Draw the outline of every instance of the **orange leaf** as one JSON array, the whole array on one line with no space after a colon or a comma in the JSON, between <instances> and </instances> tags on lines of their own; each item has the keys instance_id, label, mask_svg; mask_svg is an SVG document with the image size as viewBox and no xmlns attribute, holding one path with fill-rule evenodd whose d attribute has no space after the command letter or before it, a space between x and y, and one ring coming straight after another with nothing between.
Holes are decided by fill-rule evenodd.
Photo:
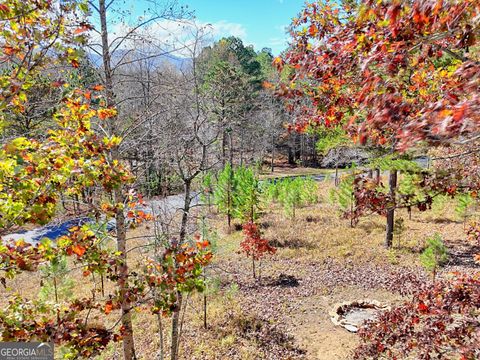
<instances>
[{"instance_id":1,"label":"orange leaf","mask_svg":"<svg viewBox=\"0 0 480 360\"><path fill-rule=\"evenodd\" d=\"M14 48L10 46L4 46L3 49L4 49L4 53L9 56L13 55L16 52Z\"/></svg>"},{"instance_id":2,"label":"orange leaf","mask_svg":"<svg viewBox=\"0 0 480 360\"><path fill-rule=\"evenodd\" d=\"M281 57L277 57L273 60L273 64L278 70L282 70L283 66L284 66L284 62L282 58Z\"/></svg>"},{"instance_id":3,"label":"orange leaf","mask_svg":"<svg viewBox=\"0 0 480 360\"><path fill-rule=\"evenodd\" d=\"M116 114L116 110L114 109L102 109L98 110L98 117L103 120L104 120L108 118L114 117Z\"/></svg>"},{"instance_id":4,"label":"orange leaf","mask_svg":"<svg viewBox=\"0 0 480 360\"><path fill-rule=\"evenodd\" d=\"M108 301L105 305L104 311L107 316L113 309L113 305L111 301Z\"/></svg>"},{"instance_id":5,"label":"orange leaf","mask_svg":"<svg viewBox=\"0 0 480 360\"><path fill-rule=\"evenodd\" d=\"M464 104L454 112L453 116L453 120L457 122L463 119L465 115L465 113L468 107L466 104Z\"/></svg>"},{"instance_id":6,"label":"orange leaf","mask_svg":"<svg viewBox=\"0 0 480 360\"><path fill-rule=\"evenodd\" d=\"M207 248L210 244L208 240L204 240L206 241L200 241L196 243L198 244L196 244L199 249L203 249Z\"/></svg>"},{"instance_id":7,"label":"orange leaf","mask_svg":"<svg viewBox=\"0 0 480 360\"><path fill-rule=\"evenodd\" d=\"M271 82L267 81L264 81L262 85L264 89L270 89L274 88L274 86Z\"/></svg>"},{"instance_id":8,"label":"orange leaf","mask_svg":"<svg viewBox=\"0 0 480 360\"><path fill-rule=\"evenodd\" d=\"M80 257L83 256L86 250L86 248L80 245L73 245L72 247L72 251Z\"/></svg>"},{"instance_id":9,"label":"orange leaf","mask_svg":"<svg viewBox=\"0 0 480 360\"><path fill-rule=\"evenodd\" d=\"M186 256L182 253L180 253L176 255L176 261L182 263L180 262L184 262L186 260Z\"/></svg>"},{"instance_id":10,"label":"orange leaf","mask_svg":"<svg viewBox=\"0 0 480 360\"><path fill-rule=\"evenodd\" d=\"M77 35L87 31L91 28L89 27L91 26L83 24L85 25L83 25L77 28L73 33Z\"/></svg>"},{"instance_id":11,"label":"orange leaf","mask_svg":"<svg viewBox=\"0 0 480 360\"><path fill-rule=\"evenodd\" d=\"M315 37L318 33L318 29L316 25L314 24L312 24L309 29L309 32L310 36Z\"/></svg>"}]
</instances>

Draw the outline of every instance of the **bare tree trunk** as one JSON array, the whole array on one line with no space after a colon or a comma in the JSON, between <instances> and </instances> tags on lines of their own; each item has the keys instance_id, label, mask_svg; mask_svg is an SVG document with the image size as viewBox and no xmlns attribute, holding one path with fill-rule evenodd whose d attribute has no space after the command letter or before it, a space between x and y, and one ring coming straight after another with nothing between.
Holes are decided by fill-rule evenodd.
<instances>
[{"instance_id":1,"label":"bare tree trunk","mask_svg":"<svg viewBox=\"0 0 480 360\"><path fill-rule=\"evenodd\" d=\"M228 136L229 134L229 161L230 165L232 168L233 170L233 157L234 159L233 152L233 140L232 131L229 131Z\"/></svg>"},{"instance_id":2,"label":"bare tree trunk","mask_svg":"<svg viewBox=\"0 0 480 360\"><path fill-rule=\"evenodd\" d=\"M243 162L244 148L244 133L245 132L241 131L240 148L240 166L243 166Z\"/></svg>"},{"instance_id":3,"label":"bare tree trunk","mask_svg":"<svg viewBox=\"0 0 480 360\"><path fill-rule=\"evenodd\" d=\"M222 136L222 158L221 162L222 164L222 168L224 168L226 163L226 156L227 138L226 132L224 129Z\"/></svg>"},{"instance_id":4,"label":"bare tree trunk","mask_svg":"<svg viewBox=\"0 0 480 360\"><path fill-rule=\"evenodd\" d=\"M301 166L304 167L305 165L305 138L304 134L301 134L300 137L300 154Z\"/></svg>"},{"instance_id":5,"label":"bare tree trunk","mask_svg":"<svg viewBox=\"0 0 480 360\"><path fill-rule=\"evenodd\" d=\"M294 165L295 163L294 151L293 151L291 146L288 146L288 164L290 165Z\"/></svg>"},{"instance_id":6,"label":"bare tree trunk","mask_svg":"<svg viewBox=\"0 0 480 360\"><path fill-rule=\"evenodd\" d=\"M180 333L180 325L179 327L183 297L181 293L177 291L177 306L173 314L172 320L171 339L171 349L170 360L178 360L178 349Z\"/></svg>"},{"instance_id":7,"label":"bare tree trunk","mask_svg":"<svg viewBox=\"0 0 480 360\"><path fill-rule=\"evenodd\" d=\"M180 336L180 317L182 306L183 300L183 296L181 292L177 292L177 305L175 309L172 317L171 340L171 360L178 360L178 351ZM184 201L184 205L179 235L179 246L183 244L186 238L189 214L191 202L191 179L184 179L184 188L185 192Z\"/></svg>"},{"instance_id":8,"label":"bare tree trunk","mask_svg":"<svg viewBox=\"0 0 480 360\"><path fill-rule=\"evenodd\" d=\"M312 160L315 167L319 166L318 155L316 147L316 144L318 140L318 135L315 134L312 143Z\"/></svg>"},{"instance_id":9,"label":"bare tree trunk","mask_svg":"<svg viewBox=\"0 0 480 360\"><path fill-rule=\"evenodd\" d=\"M256 279L256 274L255 263L255 259L252 255L252 266L253 278Z\"/></svg>"},{"instance_id":10,"label":"bare tree trunk","mask_svg":"<svg viewBox=\"0 0 480 360\"><path fill-rule=\"evenodd\" d=\"M393 238L394 226L395 204L395 196L397 184L397 170L390 170L389 181L389 187L390 195L392 199L392 203L387 212L386 236L385 241L385 247L389 248L392 246Z\"/></svg>"},{"instance_id":11,"label":"bare tree trunk","mask_svg":"<svg viewBox=\"0 0 480 360\"><path fill-rule=\"evenodd\" d=\"M380 184L380 169L375 169L375 181L377 185Z\"/></svg>"},{"instance_id":12,"label":"bare tree trunk","mask_svg":"<svg viewBox=\"0 0 480 360\"><path fill-rule=\"evenodd\" d=\"M117 249L120 253L120 257L122 264L119 269L119 276L118 280L119 294L121 300L122 320L122 325L124 329L123 344L124 359L129 360L136 359L131 312L131 304L128 300L127 291L128 293L128 274L129 272L127 262L126 230L125 217L121 207L116 211L116 215ZM115 204L124 203L124 199L121 188L115 191Z\"/></svg>"},{"instance_id":13,"label":"bare tree trunk","mask_svg":"<svg viewBox=\"0 0 480 360\"><path fill-rule=\"evenodd\" d=\"M275 149L275 138L273 134L272 136L272 143L271 160L271 171L273 174L274 170L274 165Z\"/></svg>"},{"instance_id":14,"label":"bare tree trunk","mask_svg":"<svg viewBox=\"0 0 480 360\"><path fill-rule=\"evenodd\" d=\"M232 195L233 187L233 176L234 176L233 172L233 168L231 166L231 171L229 175L229 179L227 193L227 220L229 232L231 230L231 226L232 214L231 212L233 200L233 193Z\"/></svg>"},{"instance_id":15,"label":"bare tree trunk","mask_svg":"<svg viewBox=\"0 0 480 360\"><path fill-rule=\"evenodd\" d=\"M339 176L338 167L338 163L337 161L335 168L335 179L334 183L336 187L337 186L339 185L339 178L338 174Z\"/></svg>"},{"instance_id":16,"label":"bare tree trunk","mask_svg":"<svg viewBox=\"0 0 480 360\"><path fill-rule=\"evenodd\" d=\"M122 321L122 325L124 329L123 344L123 354L125 360L131 360L136 359L132 322L130 310L131 305L127 297L128 287L128 274L129 272L127 262L126 229L125 216L122 207L117 207L115 215L116 225L117 249L120 253L120 259L122 263L119 270L117 285L119 289L119 294L121 301ZM113 75L111 65L111 57L108 39L107 16L107 8L105 0L99 0L99 11L101 26L102 54L105 76L105 84L107 107L115 107L115 96L113 86ZM121 188L114 190L114 200L116 204L123 204L125 199ZM112 135L116 133L115 121L118 119L116 117L110 120L110 132ZM112 152L112 160L119 160L118 149Z\"/></svg>"},{"instance_id":17,"label":"bare tree trunk","mask_svg":"<svg viewBox=\"0 0 480 360\"><path fill-rule=\"evenodd\" d=\"M164 358L164 348L163 329L162 317L161 313L159 313L157 314L157 318L159 329L159 337L160 347L158 359L161 360L165 359Z\"/></svg>"},{"instance_id":18,"label":"bare tree trunk","mask_svg":"<svg viewBox=\"0 0 480 360\"><path fill-rule=\"evenodd\" d=\"M204 329L207 329L207 295L205 291L203 293L203 313L204 317L203 319L204 325ZM206 279L205 268L203 270L203 279L204 283L206 283Z\"/></svg>"}]
</instances>

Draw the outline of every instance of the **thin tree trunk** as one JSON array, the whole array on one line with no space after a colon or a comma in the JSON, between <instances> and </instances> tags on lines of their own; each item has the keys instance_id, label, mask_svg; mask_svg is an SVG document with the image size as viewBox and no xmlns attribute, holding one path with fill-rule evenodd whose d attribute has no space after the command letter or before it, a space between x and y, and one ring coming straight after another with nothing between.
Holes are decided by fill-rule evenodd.
<instances>
[{"instance_id":1,"label":"thin tree trunk","mask_svg":"<svg viewBox=\"0 0 480 360\"><path fill-rule=\"evenodd\" d=\"M180 336L180 316L182 307L183 297L181 292L177 292L177 305L173 313L172 321L171 336L171 360L178 360L178 348ZM179 236L179 247L183 244L186 238L187 232L188 219L189 215L191 199L191 179L184 179L184 188L185 192L184 201L184 205L180 229Z\"/></svg>"},{"instance_id":2,"label":"thin tree trunk","mask_svg":"<svg viewBox=\"0 0 480 360\"><path fill-rule=\"evenodd\" d=\"M256 279L256 275L255 264L255 259L252 255L252 264L253 278Z\"/></svg>"},{"instance_id":3,"label":"thin tree trunk","mask_svg":"<svg viewBox=\"0 0 480 360\"><path fill-rule=\"evenodd\" d=\"M231 170L229 175L229 179L227 193L227 220L229 232L231 229L232 212L233 202L233 193L232 195L233 187L233 176L234 176L233 172L233 168L231 166Z\"/></svg>"},{"instance_id":4,"label":"thin tree trunk","mask_svg":"<svg viewBox=\"0 0 480 360\"><path fill-rule=\"evenodd\" d=\"M203 315L204 315L203 319L204 325L204 329L207 329L207 298L206 291L204 291L203 294ZM203 277L204 283L206 282L206 278L205 269L203 271Z\"/></svg>"},{"instance_id":5,"label":"thin tree trunk","mask_svg":"<svg viewBox=\"0 0 480 360\"><path fill-rule=\"evenodd\" d=\"M242 130L241 134L240 147L240 166L243 166L243 162L244 148L244 133Z\"/></svg>"},{"instance_id":6,"label":"thin tree trunk","mask_svg":"<svg viewBox=\"0 0 480 360\"><path fill-rule=\"evenodd\" d=\"M222 168L224 168L226 163L226 154L227 140L226 135L227 133L225 129L222 134L222 158L221 162L222 164Z\"/></svg>"},{"instance_id":7,"label":"thin tree trunk","mask_svg":"<svg viewBox=\"0 0 480 360\"><path fill-rule=\"evenodd\" d=\"M258 278L259 282L261 282L262 272L262 261L260 257L258 268L258 274L259 274Z\"/></svg>"},{"instance_id":8,"label":"thin tree trunk","mask_svg":"<svg viewBox=\"0 0 480 360\"><path fill-rule=\"evenodd\" d=\"M274 165L275 149L275 139L273 135L272 136L272 143L271 160L271 171L273 174L274 170Z\"/></svg>"},{"instance_id":9,"label":"thin tree trunk","mask_svg":"<svg viewBox=\"0 0 480 360\"><path fill-rule=\"evenodd\" d=\"M334 183L336 187L337 186L339 185L339 176L338 167L338 163L337 161L335 168L335 179Z\"/></svg>"},{"instance_id":10,"label":"thin tree trunk","mask_svg":"<svg viewBox=\"0 0 480 360\"><path fill-rule=\"evenodd\" d=\"M380 169L375 169L375 181L377 185L380 184Z\"/></svg>"},{"instance_id":11,"label":"thin tree trunk","mask_svg":"<svg viewBox=\"0 0 480 360\"><path fill-rule=\"evenodd\" d=\"M304 168L305 164L305 139L304 134L301 134L300 139L300 156L301 164Z\"/></svg>"},{"instance_id":12,"label":"thin tree trunk","mask_svg":"<svg viewBox=\"0 0 480 360\"><path fill-rule=\"evenodd\" d=\"M120 253L120 259L122 263L119 269L119 277L117 282L119 289L119 296L121 300L122 320L122 325L124 329L123 344L124 360L131 360L136 359L131 312L131 303L129 302L127 294L128 290L128 274L129 272L127 262L126 226L124 213L121 207L116 212L115 220L116 220L117 249ZM115 191L115 204L124 203L124 197L120 188Z\"/></svg>"},{"instance_id":13,"label":"thin tree trunk","mask_svg":"<svg viewBox=\"0 0 480 360\"><path fill-rule=\"evenodd\" d=\"M389 248L392 246L393 238L394 226L395 204L395 198L397 183L397 170L390 170L389 181L389 188L390 194L392 201L391 205L387 211L386 237L385 238L385 247Z\"/></svg>"},{"instance_id":14,"label":"thin tree trunk","mask_svg":"<svg viewBox=\"0 0 480 360\"><path fill-rule=\"evenodd\" d=\"M123 344L123 348L124 360L131 360L136 359L132 322L130 310L131 305L127 298L128 284L128 274L126 236L126 229L125 216L122 207L119 206L115 213L117 244L117 249L120 253L121 265L119 269L117 285L119 289L119 296L121 300L122 321L122 325L124 329ZM105 76L105 86L107 107L115 107L115 96L113 86L113 75L111 65L111 57L108 40L107 15L107 10L105 0L99 0L99 11L101 26L102 54ZM114 190L114 200L115 204L123 204L125 199L121 188ZM110 120L110 134L116 134L116 124L117 116ZM118 150L112 150L112 160L119 160Z\"/></svg>"},{"instance_id":15,"label":"thin tree trunk","mask_svg":"<svg viewBox=\"0 0 480 360\"><path fill-rule=\"evenodd\" d=\"M180 326L179 328L181 310L182 306L183 297L181 293L177 291L177 306L173 314L172 320L171 339L171 349L170 360L178 360L178 348L180 333Z\"/></svg>"},{"instance_id":16,"label":"thin tree trunk","mask_svg":"<svg viewBox=\"0 0 480 360\"><path fill-rule=\"evenodd\" d=\"M158 358L159 360L163 360L164 358L164 348L163 329L162 317L161 313L158 313L157 316L157 320L159 328L159 335L160 349Z\"/></svg>"},{"instance_id":17,"label":"thin tree trunk","mask_svg":"<svg viewBox=\"0 0 480 360\"><path fill-rule=\"evenodd\" d=\"M290 165L294 165L295 163L294 155L294 151L293 151L291 146L288 146L288 164Z\"/></svg>"},{"instance_id":18,"label":"thin tree trunk","mask_svg":"<svg viewBox=\"0 0 480 360\"><path fill-rule=\"evenodd\" d=\"M228 133L229 137L229 159L230 165L232 168L233 170L233 140L232 131L231 131Z\"/></svg>"}]
</instances>

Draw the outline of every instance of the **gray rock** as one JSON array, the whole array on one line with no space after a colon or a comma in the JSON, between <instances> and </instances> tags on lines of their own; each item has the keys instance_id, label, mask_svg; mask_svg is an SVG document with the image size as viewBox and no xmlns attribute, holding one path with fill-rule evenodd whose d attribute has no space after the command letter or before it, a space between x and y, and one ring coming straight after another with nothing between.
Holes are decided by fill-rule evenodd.
<instances>
[{"instance_id":1,"label":"gray rock","mask_svg":"<svg viewBox=\"0 0 480 360\"><path fill-rule=\"evenodd\" d=\"M331 149L324 157L321 162L321 166L325 168L334 168L337 166L343 168L350 166L354 163L358 165L362 165L368 162L372 156L365 148L357 147L336 147L338 148Z\"/></svg>"},{"instance_id":2,"label":"gray rock","mask_svg":"<svg viewBox=\"0 0 480 360\"><path fill-rule=\"evenodd\" d=\"M351 332L357 332L359 327L367 320L374 320L380 312L390 310L390 307L375 300L359 300L361 301L344 302L336 305L330 313L331 320L334 325L343 327Z\"/></svg>"},{"instance_id":3,"label":"gray rock","mask_svg":"<svg viewBox=\"0 0 480 360\"><path fill-rule=\"evenodd\" d=\"M358 332L358 328L356 326L347 324L347 325L344 326L344 328L351 332L355 333Z\"/></svg>"}]
</instances>

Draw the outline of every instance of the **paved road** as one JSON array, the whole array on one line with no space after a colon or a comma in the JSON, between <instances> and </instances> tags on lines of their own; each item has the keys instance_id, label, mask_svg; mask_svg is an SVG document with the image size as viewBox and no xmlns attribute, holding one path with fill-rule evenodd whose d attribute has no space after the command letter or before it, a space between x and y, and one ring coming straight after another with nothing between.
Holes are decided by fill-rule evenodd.
<instances>
[{"instance_id":1,"label":"paved road","mask_svg":"<svg viewBox=\"0 0 480 360\"><path fill-rule=\"evenodd\" d=\"M22 239L27 242L34 244L45 238L53 240L57 239L62 236L69 234L69 229L75 226L93 222L93 220L87 217L81 217L58 223L53 223L31 230L14 233L2 236L2 241L18 240ZM178 195L174 195L161 199L148 201L146 206L141 208L144 211L148 213L163 213L172 214L183 207L184 194L180 194ZM113 230L115 227L115 220L111 220L107 222L107 230ZM195 196L192 201L192 205L199 203L198 196Z\"/></svg>"}]
</instances>

